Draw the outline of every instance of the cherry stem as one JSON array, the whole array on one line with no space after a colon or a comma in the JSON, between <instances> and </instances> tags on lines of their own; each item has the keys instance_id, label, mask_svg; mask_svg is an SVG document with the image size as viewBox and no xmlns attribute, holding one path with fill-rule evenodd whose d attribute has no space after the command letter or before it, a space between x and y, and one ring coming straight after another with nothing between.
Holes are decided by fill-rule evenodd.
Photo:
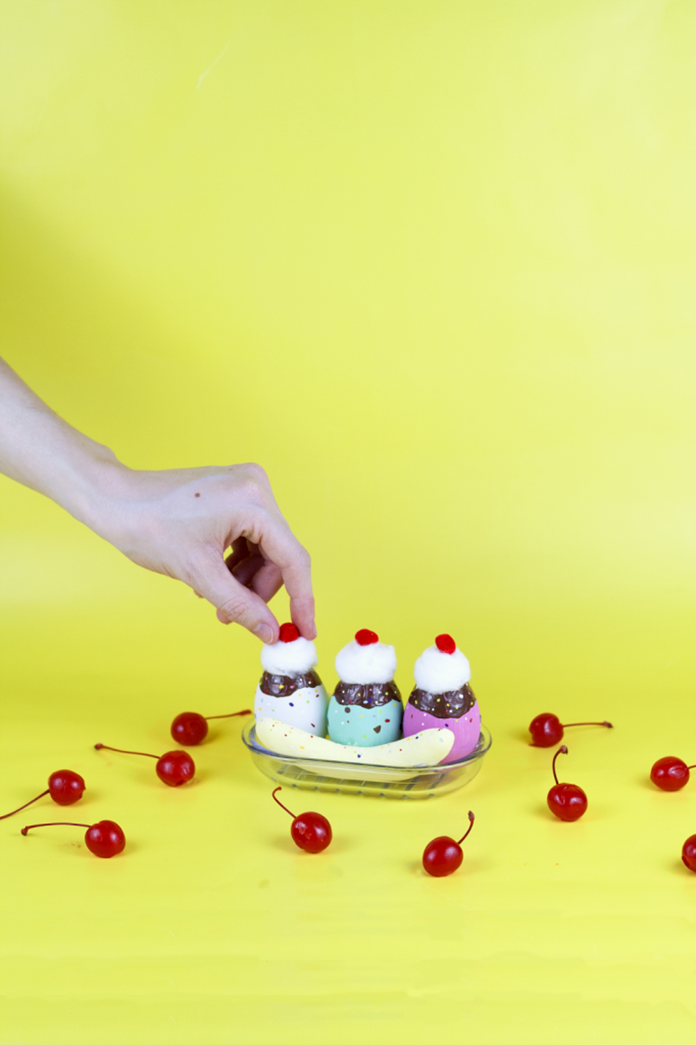
<instances>
[{"instance_id":1,"label":"cherry stem","mask_svg":"<svg viewBox=\"0 0 696 1045\"><path fill-rule=\"evenodd\" d=\"M475 817L472 811L469 811L468 815L470 822L469 826L463 837L459 839L457 843L459 846L464 841L470 832L473 826Z\"/></svg>"},{"instance_id":2,"label":"cherry stem","mask_svg":"<svg viewBox=\"0 0 696 1045\"><path fill-rule=\"evenodd\" d=\"M141 752L115 748L101 743L98 743L93 746L98 750L105 749L121 753L125 753L138 755L142 755L146 757L151 757L159 760L160 756Z\"/></svg>"},{"instance_id":3,"label":"cherry stem","mask_svg":"<svg viewBox=\"0 0 696 1045\"><path fill-rule=\"evenodd\" d=\"M562 728L569 728L575 726L596 725L605 727L610 728L614 728L611 722L605 721L600 722L586 722L566 723L562 723Z\"/></svg>"},{"instance_id":4,"label":"cherry stem","mask_svg":"<svg viewBox=\"0 0 696 1045\"><path fill-rule=\"evenodd\" d=\"M552 764L552 769L556 785L560 784L559 783L556 773L555 765L558 755L562 753L567 755L568 751L567 746L563 745L557 751L554 756Z\"/></svg>"},{"instance_id":5,"label":"cherry stem","mask_svg":"<svg viewBox=\"0 0 696 1045\"><path fill-rule=\"evenodd\" d=\"M0 816L0 820L4 819L15 814L15 813L20 811L39 799L50 793L50 789L47 789L33 799L21 806L17 809L10 813Z\"/></svg>"},{"instance_id":6,"label":"cherry stem","mask_svg":"<svg viewBox=\"0 0 696 1045\"><path fill-rule=\"evenodd\" d=\"M690 770L692 769L696 769L696 765L691 765L693 766L687 766L686 768ZM9 813L8 815L10 815ZM2 819L1 817L0 819Z\"/></svg>"},{"instance_id":7,"label":"cherry stem","mask_svg":"<svg viewBox=\"0 0 696 1045\"><path fill-rule=\"evenodd\" d=\"M249 709L245 709L240 711L233 713L221 715L209 716L204 716L206 720L240 716L247 715L251 714L253 712Z\"/></svg>"},{"instance_id":8,"label":"cherry stem","mask_svg":"<svg viewBox=\"0 0 696 1045\"><path fill-rule=\"evenodd\" d=\"M91 825L69 822L51 822L49 823L45 823L29 825L21 829L21 834L25 836L30 829L48 826L77 826L89 829Z\"/></svg>"},{"instance_id":9,"label":"cherry stem","mask_svg":"<svg viewBox=\"0 0 696 1045\"><path fill-rule=\"evenodd\" d=\"M278 805L286 811L289 815L295 819L295 815L284 805L279 801L276 797L277 792L282 790L282 787L278 786L272 793L272 797Z\"/></svg>"}]
</instances>

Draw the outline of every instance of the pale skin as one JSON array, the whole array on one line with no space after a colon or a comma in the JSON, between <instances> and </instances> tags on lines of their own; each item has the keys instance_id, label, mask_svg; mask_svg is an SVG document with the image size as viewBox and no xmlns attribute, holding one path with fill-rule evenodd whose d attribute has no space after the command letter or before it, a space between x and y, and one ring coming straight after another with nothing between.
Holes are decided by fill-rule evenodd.
<instances>
[{"instance_id":1,"label":"pale skin","mask_svg":"<svg viewBox=\"0 0 696 1045\"><path fill-rule=\"evenodd\" d=\"M0 363L0 473L50 498L141 567L183 581L215 607L219 622L241 624L265 643L277 642L280 626L267 604L284 584L288 594L292 621L306 639L316 638L310 557L291 531L276 502L265 471L255 463L155 471L133 470L122 464L111 450L79 432L53 412L1 358Z\"/></svg>"}]
</instances>

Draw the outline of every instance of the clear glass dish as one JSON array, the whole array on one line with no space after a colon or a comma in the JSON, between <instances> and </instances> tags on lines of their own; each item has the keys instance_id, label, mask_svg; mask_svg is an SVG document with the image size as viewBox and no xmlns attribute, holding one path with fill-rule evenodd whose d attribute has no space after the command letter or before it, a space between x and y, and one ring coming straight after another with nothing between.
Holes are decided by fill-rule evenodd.
<instances>
[{"instance_id":1,"label":"clear glass dish","mask_svg":"<svg viewBox=\"0 0 696 1045\"><path fill-rule=\"evenodd\" d=\"M242 739L249 752L256 767L273 782L294 788L393 798L419 799L447 794L469 783L477 774L492 742L491 733L482 725L478 745L469 755L457 762L426 768L367 766L277 754L262 746L256 738L254 722L250 720L243 726Z\"/></svg>"}]
</instances>

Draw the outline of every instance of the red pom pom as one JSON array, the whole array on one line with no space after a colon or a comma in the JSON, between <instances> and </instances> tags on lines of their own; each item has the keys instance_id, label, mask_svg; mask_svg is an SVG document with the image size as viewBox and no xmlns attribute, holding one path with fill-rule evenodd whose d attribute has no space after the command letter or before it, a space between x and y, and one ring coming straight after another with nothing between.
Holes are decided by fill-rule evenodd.
<instances>
[{"instance_id":1,"label":"red pom pom","mask_svg":"<svg viewBox=\"0 0 696 1045\"><path fill-rule=\"evenodd\" d=\"M378 635L373 631L366 629L360 629L355 635L355 641L361 646L367 646L378 642L379 640Z\"/></svg>"},{"instance_id":2,"label":"red pom pom","mask_svg":"<svg viewBox=\"0 0 696 1045\"><path fill-rule=\"evenodd\" d=\"M289 643L294 641L299 638L299 629L292 623L284 623L280 626L279 633L279 640L285 643Z\"/></svg>"},{"instance_id":3,"label":"red pom pom","mask_svg":"<svg viewBox=\"0 0 696 1045\"><path fill-rule=\"evenodd\" d=\"M456 651L456 643L450 635L446 634L441 634L436 637L435 643L439 651L451 655Z\"/></svg>"}]
</instances>

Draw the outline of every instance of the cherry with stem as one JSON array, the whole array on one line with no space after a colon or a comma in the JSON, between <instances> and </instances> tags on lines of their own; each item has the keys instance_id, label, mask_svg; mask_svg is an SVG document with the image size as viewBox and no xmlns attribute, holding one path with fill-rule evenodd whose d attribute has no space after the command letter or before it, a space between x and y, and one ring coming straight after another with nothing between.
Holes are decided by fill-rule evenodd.
<instances>
[{"instance_id":1,"label":"cherry with stem","mask_svg":"<svg viewBox=\"0 0 696 1045\"><path fill-rule=\"evenodd\" d=\"M696 769L696 765L687 766L684 761L674 756L666 756L656 761L651 768L650 779L656 786L665 791L672 792L682 789L689 781L691 769Z\"/></svg>"},{"instance_id":2,"label":"cherry with stem","mask_svg":"<svg viewBox=\"0 0 696 1045\"><path fill-rule=\"evenodd\" d=\"M53 801L60 805L65 806L73 804L79 800L84 792L86 785L81 775L69 770L61 770L51 774L48 780L48 788L28 802L9 813L0 816L0 821L11 816L49 794Z\"/></svg>"},{"instance_id":3,"label":"cherry with stem","mask_svg":"<svg viewBox=\"0 0 696 1045\"><path fill-rule=\"evenodd\" d=\"M580 818L587 811L588 801L585 793L578 785L567 783L559 783L557 775L555 765L558 754L568 754L568 748L564 744L555 753L552 763L552 770L556 784L548 791L547 803L550 810L558 818L569 823Z\"/></svg>"},{"instance_id":4,"label":"cherry with stem","mask_svg":"<svg viewBox=\"0 0 696 1045\"><path fill-rule=\"evenodd\" d=\"M469 810L468 817L470 822L467 830L463 836L457 841L448 836L440 836L432 840L425 848L422 859L424 869L430 876L439 877L450 875L460 867L463 859L463 852L460 845L467 837L472 830L475 818L473 812Z\"/></svg>"},{"instance_id":5,"label":"cherry with stem","mask_svg":"<svg viewBox=\"0 0 696 1045\"><path fill-rule=\"evenodd\" d=\"M314 812L306 812L296 816L275 796L283 789L279 785L272 793L272 797L277 804L293 818L291 826L291 837L297 846L309 853L316 854L326 849L332 840L332 830L329 821L321 814Z\"/></svg>"},{"instance_id":6,"label":"cherry with stem","mask_svg":"<svg viewBox=\"0 0 696 1045\"><path fill-rule=\"evenodd\" d=\"M104 749L116 752L137 755L156 759L156 771L160 780L169 786L176 787L186 783L195 776L195 765L190 755L184 751L171 751L159 756L149 753L115 748L101 743L94 744L96 750Z\"/></svg>"},{"instance_id":7,"label":"cherry with stem","mask_svg":"<svg viewBox=\"0 0 696 1045\"><path fill-rule=\"evenodd\" d=\"M72 826L88 828L85 835L85 843L87 847L95 856L103 858L110 858L122 852L125 846L125 836L121 827L112 820L102 820L92 825L69 822L55 822L27 825L21 829L21 835L26 836L29 830L50 826Z\"/></svg>"},{"instance_id":8,"label":"cherry with stem","mask_svg":"<svg viewBox=\"0 0 696 1045\"><path fill-rule=\"evenodd\" d=\"M579 726L597 725L611 729L613 725L609 721L595 722L575 722L562 724L556 715L549 713L544 713L535 717L529 725L529 730L532 736L532 746L545 747L550 747L560 742L564 734L564 729Z\"/></svg>"},{"instance_id":9,"label":"cherry with stem","mask_svg":"<svg viewBox=\"0 0 696 1045\"><path fill-rule=\"evenodd\" d=\"M252 714L251 709L244 709L237 712L223 715L203 716L194 712L185 712L178 715L172 722L170 731L174 740L183 745L191 746L200 744L208 734L208 720L244 716Z\"/></svg>"}]
</instances>

